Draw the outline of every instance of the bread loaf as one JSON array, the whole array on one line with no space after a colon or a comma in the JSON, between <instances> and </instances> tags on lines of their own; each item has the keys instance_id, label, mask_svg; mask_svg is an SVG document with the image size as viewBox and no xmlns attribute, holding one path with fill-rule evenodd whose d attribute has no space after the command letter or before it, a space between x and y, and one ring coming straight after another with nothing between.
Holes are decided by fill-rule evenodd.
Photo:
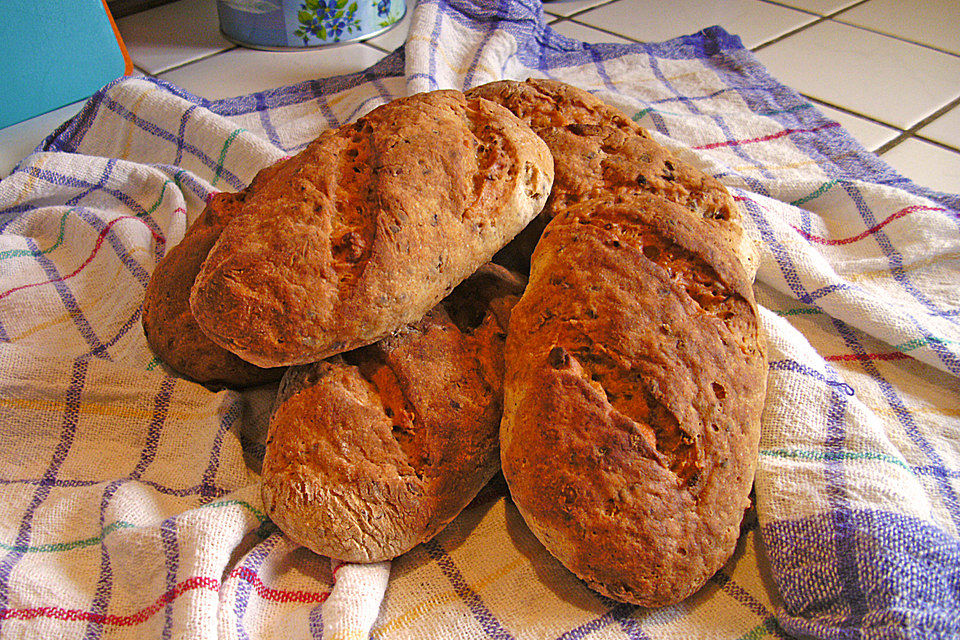
<instances>
[{"instance_id":1,"label":"bread loaf","mask_svg":"<svg viewBox=\"0 0 960 640\"><path fill-rule=\"evenodd\" d=\"M592 588L615 599L647 606L672 605L691 594L722 566L733 553L754 477L767 364L751 283L735 254L717 237L717 228L658 195L599 196L564 208L547 224L533 257L529 285L512 314L506 347L505 402L501 434L502 467L514 502L530 528L550 552Z\"/></svg>"},{"instance_id":2,"label":"bread loaf","mask_svg":"<svg viewBox=\"0 0 960 640\"><path fill-rule=\"evenodd\" d=\"M543 142L505 108L479 98L467 99L458 91L436 91L400 99L381 106L352 124L326 132L285 165L274 180L245 202L242 211L227 225L205 261L191 293L191 308L203 330L218 344L254 364L265 367L307 363L379 340L403 325L420 319L461 281L486 262L540 211L550 191L554 162Z\"/></svg>"},{"instance_id":3,"label":"bread loaf","mask_svg":"<svg viewBox=\"0 0 960 640\"><path fill-rule=\"evenodd\" d=\"M155 267L147 286L141 311L141 321L145 336L154 353L169 367L197 382L213 387L245 387L278 380L283 375L284 368L261 368L247 362L211 341L199 326L189 307L189 294L204 260L225 226L240 210L247 197L261 188L280 168L282 162L261 170L247 188L239 193L221 192L212 196L199 216L188 228L182 241L171 248Z\"/></svg>"},{"instance_id":4,"label":"bread loaf","mask_svg":"<svg viewBox=\"0 0 960 640\"><path fill-rule=\"evenodd\" d=\"M591 198L646 193L658 195L679 205L714 228L714 235L737 254L751 279L756 271L759 258L752 241L743 234L741 213L726 188L717 180L685 162L650 137L649 133L618 110L582 89L554 80L531 79L524 82L504 80L483 85L467 91L467 95L482 97L503 105L531 127L546 143L555 159L555 181L552 195L538 225L534 225L505 254L507 264L515 264L518 259L512 252L529 255L545 223L565 207Z\"/></svg>"},{"instance_id":5,"label":"bread loaf","mask_svg":"<svg viewBox=\"0 0 960 640\"><path fill-rule=\"evenodd\" d=\"M380 342L318 363L291 367L283 379L270 424L262 475L262 495L268 514L288 537L320 554L358 563L390 559L431 538L463 509L499 468L498 432L502 407L503 346L510 309L522 290L523 281L490 264L463 283L421 321Z\"/></svg>"}]
</instances>

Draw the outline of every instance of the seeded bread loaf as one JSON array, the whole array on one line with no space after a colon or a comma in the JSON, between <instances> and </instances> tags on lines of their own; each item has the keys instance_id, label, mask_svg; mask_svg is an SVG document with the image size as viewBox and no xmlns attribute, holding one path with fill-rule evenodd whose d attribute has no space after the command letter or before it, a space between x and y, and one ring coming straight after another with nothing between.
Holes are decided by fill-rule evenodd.
<instances>
[{"instance_id":1,"label":"seeded bread loaf","mask_svg":"<svg viewBox=\"0 0 960 640\"><path fill-rule=\"evenodd\" d=\"M200 325L213 341L251 363L265 367L308 363L379 340L403 325L420 319L462 280L486 262L540 211L551 189L554 160L542 141L506 109L481 98L467 99L458 91L435 91L396 100L378 108L352 124L326 132L283 166L275 179L247 200L212 248L191 292L190 306Z\"/></svg>"},{"instance_id":2,"label":"seeded bread loaf","mask_svg":"<svg viewBox=\"0 0 960 640\"><path fill-rule=\"evenodd\" d=\"M641 194L599 197L566 207L547 224L533 257L529 284L512 313L506 348L504 416L501 428L502 467L514 502L530 528L551 553L592 588L615 599L647 606L672 605L694 592L729 559L735 547L754 478L766 373L765 344L760 333L751 282L735 254L718 238L714 227L660 196Z\"/></svg>"},{"instance_id":3,"label":"seeded bread loaf","mask_svg":"<svg viewBox=\"0 0 960 640\"><path fill-rule=\"evenodd\" d=\"M382 341L314 364L291 367L283 379L270 423L262 474L262 495L268 514L288 537L320 554L358 563L390 559L429 539L460 512L499 469L498 433L502 406L503 346L510 310L523 288L523 281L490 264L464 282L421 321Z\"/></svg>"},{"instance_id":4,"label":"seeded bread loaf","mask_svg":"<svg viewBox=\"0 0 960 640\"><path fill-rule=\"evenodd\" d=\"M467 91L467 95L483 97L503 105L525 122L545 141L555 159L555 181L552 195L538 225L534 225L504 254L511 265L529 256L546 221L566 207L591 198L646 193L658 195L681 206L713 227L719 240L735 251L751 279L757 270L758 255L752 241L743 234L741 213L726 188L717 180L685 162L651 138L648 132L617 109L606 104L588 92L560 81L539 79L531 79L524 82L504 80L483 85ZM520 259L510 253L521 253Z\"/></svg>"},{"instance_id":5,"label":"seeded bread loaf","mask_svg":"<svg viewBox=\"0 0 960 640\"><path fill-rule=\"evenodd\" d=\"M200 328L189 307L190 291L204 260L225 226L240 210L247 197L261 188L280 168L282 162L261 170L247 188L239 193L225 192L214 194L198 217L188 228L182 241L169 250L156 266L147 285L141 312L141 321L146 339L156 355L171 368L197 382L214 387L245 387L278 380L283 375L284 368L261 368L245 361L211 341Z\"/></svg>"}]
</instances>

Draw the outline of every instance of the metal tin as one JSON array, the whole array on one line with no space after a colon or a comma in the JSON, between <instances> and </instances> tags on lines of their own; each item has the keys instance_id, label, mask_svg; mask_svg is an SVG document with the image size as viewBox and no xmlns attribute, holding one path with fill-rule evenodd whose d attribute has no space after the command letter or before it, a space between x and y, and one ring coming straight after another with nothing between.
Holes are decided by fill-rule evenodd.
<instances>
[{"instance_id":1,"label":"metal tin","mask_svg":"<svg viewBox=\"0 0 960 640\"><path fill-rule=\"evenodd\" d=\"M217 0L220 28L225 37L234 43L254 48L273 50L296 49L327 46L370 37L386 31L398 23L406 13L406 0Z\"/></svg>"}]
</instances>

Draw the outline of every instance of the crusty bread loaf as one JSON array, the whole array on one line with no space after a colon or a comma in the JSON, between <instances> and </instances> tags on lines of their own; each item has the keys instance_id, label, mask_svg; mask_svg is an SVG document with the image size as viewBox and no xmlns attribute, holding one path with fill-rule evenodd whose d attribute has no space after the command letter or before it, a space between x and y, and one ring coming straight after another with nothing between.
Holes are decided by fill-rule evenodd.
<instances>
[{"instance_id":1,"label":"crusty bread loaf","mask_svg":"<svg viewBox=\"0 0 960 640\"><path fill-rule=\"evenodd\" d=\"M147 285L141 312L141 323L148 343L158 357L171 368L197 382L213 387L245 387L278 380L283 375L284 368L261 368L247 362L211 341L198 325L189 307L189 294L204 260L225 226L240 210L246 198L261 188L281 167L283 161L260 171L248 187L239 193L225 192L213 194L198 218L189 226L182 241L169 250L156 266Z\"/></svg>"},{"instance_id":2,"label":"crusty bread loaf","mask_svg":"<svg viewBox=\"0 0 960 640\"><path fill-rule=\"evenodd\" d=\"M728 560L735 548L754 477L766 372L765 352L750 280L733 252L717 236L716 228L658 195L599 196L565 208L547 225L533 256L529 285L512 313L506 351L504 415L501 430L502 467L515 504L533 532L556 558L594 589L619 600L647 606L669 605L693 593Z\"/></svg>"},{"instance_id":3,"label":"crusty bread loaf","mask_svg":"<svg viewBox=\"0 0 960 640\"><path fill-rule=\"evenodd\" d=\"M379 340L404 324L418 320L462 280L487 261L540 211L552 186L553 159L542 141L505 108L479 98L467 99L457 91L435 91L396 100L378 108L352 124L326 132L286 164L275 179L246 201L242 211L227 225L201 269L191 295L191 308L202 328L213 341L250 362L264 367L307 363Z\"/></svg>"},{"instance_id":4,"label":"crusty bread loaf","mask_svg":"<svg viewBox=\"0 0 960 640\"><path fill-rule=\"evenodd\" d=\"M523 281L490 264L464 282L421 321L380 342L315 364L290 367L283 380L270 423L262 474L262 495L268 514L288 537L320 554L356 562L369 562L392 558L429 539L462 510L499 468L498 432L502 406L503 345L510 310L523 288Z\"/></svg>"},{"instance_id":5,"label":"crusty bread loaf","mask_svg":"<svg viewBox=\"0 0 960 640\"><path fill-rule=\"evenodd\" d=\"M713 227L718 239L736 252L750 277L755 274L759 258L752 241L743 234L741 213L726 188L717 180L685 162L650 137L649 133L621 112L584 90L556 80L531 79L523 82L505 80L482 85L468 91L466 95L483 97L503 105L525 122L545 141L555 158L555 181L552 195L538 225L531 225L515 244L504 251L503 262L513 265L530 255L544 223L566 207L589 198L647 193L659 195L681 206Z\"/></svg>"}]
</instances>

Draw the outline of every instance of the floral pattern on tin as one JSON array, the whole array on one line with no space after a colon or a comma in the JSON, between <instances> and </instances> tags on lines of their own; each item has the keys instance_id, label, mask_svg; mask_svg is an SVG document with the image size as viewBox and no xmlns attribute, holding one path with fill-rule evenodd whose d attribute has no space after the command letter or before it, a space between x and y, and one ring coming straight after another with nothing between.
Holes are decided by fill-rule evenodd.
<instances>
[{"instance_id":1,"label":"floral pattern on tin","mask_svg":"<svg viewBox=\"0 0 960 640\"><path fill-rule=\"evenodd\" d=\"M355 31L359 32L361 28L357 13L358 5L356 1L344 0L305 0L302 4L297 16L300 27L294 31L295 35L303 40L304 45L308 45L311 37L315 37L324 42L330 41L335 42L340 41L344 34L351 35Z\"/></svg>"}]
</instances>

